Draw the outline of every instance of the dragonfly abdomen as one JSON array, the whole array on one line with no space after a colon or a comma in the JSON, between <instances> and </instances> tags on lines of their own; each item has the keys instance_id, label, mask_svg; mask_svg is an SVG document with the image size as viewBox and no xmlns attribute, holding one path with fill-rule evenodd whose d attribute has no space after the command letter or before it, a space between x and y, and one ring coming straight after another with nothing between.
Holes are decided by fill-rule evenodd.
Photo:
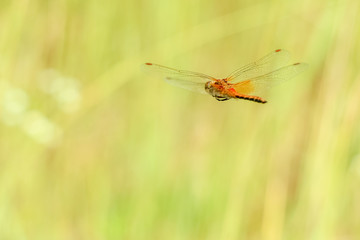
<instances>
[{"instance_id":1,"label":"dragonfly abdomen","mask_svg":"<svg viewBox=\"0 0 360 240\"><path fill-rule=\"evenodd\" d=\"M267 103L267 101L261 98L256 96L242 95L236 95L236 98L241 99L252 101L260 103Z\"/></svg>"}]
</instances>

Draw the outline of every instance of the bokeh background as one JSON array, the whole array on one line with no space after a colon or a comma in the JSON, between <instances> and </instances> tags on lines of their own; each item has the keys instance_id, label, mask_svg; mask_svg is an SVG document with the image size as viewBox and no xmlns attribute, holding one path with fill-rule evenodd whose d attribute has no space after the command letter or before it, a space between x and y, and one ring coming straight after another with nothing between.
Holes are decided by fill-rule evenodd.
<instances>
[{"instance_id":1,"label":"bokeh background","mask_svg":"<svg viewBox=\"0 0 360 240\"><path fill-rule=\"evenodd\" d=\"M360 2L356 0L293 0L190 1L72 0L45 1L41 0L0 0L0 239L35 239L40 240L87 239L213 239L338 239L347 240L360 239L360 48ZM161 78L141 72L140 65L145 62L153 62L173 67L201 72L217 77L224 77L237 68L280 47L292 52L293 62L308 62L308 71L266 93L267 105L245 101L218 102L210 96L200 95L167 85Z\"/></svg>"}]
</instances>

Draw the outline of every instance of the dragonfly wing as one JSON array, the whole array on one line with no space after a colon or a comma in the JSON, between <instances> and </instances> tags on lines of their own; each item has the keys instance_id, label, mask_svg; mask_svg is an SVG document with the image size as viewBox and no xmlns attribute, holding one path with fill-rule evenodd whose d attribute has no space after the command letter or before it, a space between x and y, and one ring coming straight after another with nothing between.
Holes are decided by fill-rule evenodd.
<instances>
[{"instance_id":1,"label":"dragonfly wing","mask_svg":"<svg viewBox=\"0 0 360 240\"><path fill-rule=\"evenodd\" d=\"M166 77L174 78L179 79L185 81L194 82L205 83L210 80L214 80L216 79L212 77L201 73L183 70L180 70L163 66L158 64L148 63L143 64L143 70L159 73Z\"/></svg>"},{"instance_id":2,"label":"dragonfly wing","mask_svg":"<svg viewBox=\"0 0 360 240\"><path fill-rule=\"evenodd\" d=\"M291 65L283 67L279 69L264 75L240 82L232 86L238 93L248 95L255 95L271 87L281 83L294 77L307 69L308 65L305 63L296 63Z\"/></svg>"},{"instance_id":3,"label":"dragonfly wing","mask_svg":"<svg viewBox=\"0 0 360 240\"><path fill-rule=\"evenodd\" d=\"M189 71L183 70L179 70L172 68L167 67L157 64L150 63L146 63L142 66L145 70L155 72L162 74L166 82L172 85L186 89L192 91L207 94L205 90L205 82L216 80L216 79L210 76L200 73Z\"/></svg>"},{"instance_id":4,"label":"dragonfly wing","mask_svg":"<svg viewBox=\"0 0 360 240\"><path fill-rule=\"evenodd\" d=\"M166 76L165 81L172 85L195 92L201 93L204 94L208 94L205 90L205 83L196 82L192 81L185 81L185 80L168 77L167 78Z\"/></svg>"},{"instance_id":5,"label":"dragonfly wing","mask_svg":"<svg viewBox=\"0 0 360 240\"><path fill-rule=\"evenodd\" d=\"M234 82L238 82L260 76L275 70L284 65L289 61L291 56L289 52L283 49L278 49L259 59L236 70L230 74L227 78L229 82L233 81Z\"/></svg>"}]
</instances>

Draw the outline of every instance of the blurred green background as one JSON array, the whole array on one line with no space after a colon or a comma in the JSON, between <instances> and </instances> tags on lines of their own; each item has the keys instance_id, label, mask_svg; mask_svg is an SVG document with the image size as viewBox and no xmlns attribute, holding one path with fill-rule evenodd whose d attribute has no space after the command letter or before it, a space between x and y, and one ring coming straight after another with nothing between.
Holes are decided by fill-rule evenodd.
<instances>
[{"instance_id":1,"label":"blurred green background","mask_svg":"<svg viewBox=\"0 0 360 240\"><path fill-rule=\"evenodd\" d=\"M360 2L356 0L318 0L293 1L279 0L206 1L74 0L47 1L43 0L0 0L0 239L34 239L39 240L87 239L299 239L360 239L360 27ZM308 62L309 70L262 96L269 101L265 105L244 101L219 102L210 96L192 93L166 84L161 78L141 72L140 64L150 62L200 72L217 77L224 77L237 68L278 48L285 48L293 54L293 62Z\"/></svg>"}]
</instances>

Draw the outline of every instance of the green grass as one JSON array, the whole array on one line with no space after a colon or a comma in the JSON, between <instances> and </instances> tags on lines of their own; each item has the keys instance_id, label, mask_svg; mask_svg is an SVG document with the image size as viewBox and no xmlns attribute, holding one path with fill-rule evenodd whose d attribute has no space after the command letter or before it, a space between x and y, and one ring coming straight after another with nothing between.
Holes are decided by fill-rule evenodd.
<instances>
[{"instance_id":1,"label":"green grass","mask_svg":"<svg viewBox=\"0 0 360 240\"><path fill-rule=\"evenodd\" d=\"M224 4L217 1L84 1L78 0L42 1L0 1L0 239L214 239L292 239L360 239L360 197L358 188L360 181L360 73L358 67L360 60L359 2L355 0L339 1L228 1ZM201 72L218 77L224 77L233 70L278 48L285 48L293 54L293 62L308 62L309 71L261 96L269 102L264 105L243 101L218 102L210 96L199 95L170 86L160 79L139 71L143 62L153 62L173 67Z\"/></svg>"}]
</instances>

